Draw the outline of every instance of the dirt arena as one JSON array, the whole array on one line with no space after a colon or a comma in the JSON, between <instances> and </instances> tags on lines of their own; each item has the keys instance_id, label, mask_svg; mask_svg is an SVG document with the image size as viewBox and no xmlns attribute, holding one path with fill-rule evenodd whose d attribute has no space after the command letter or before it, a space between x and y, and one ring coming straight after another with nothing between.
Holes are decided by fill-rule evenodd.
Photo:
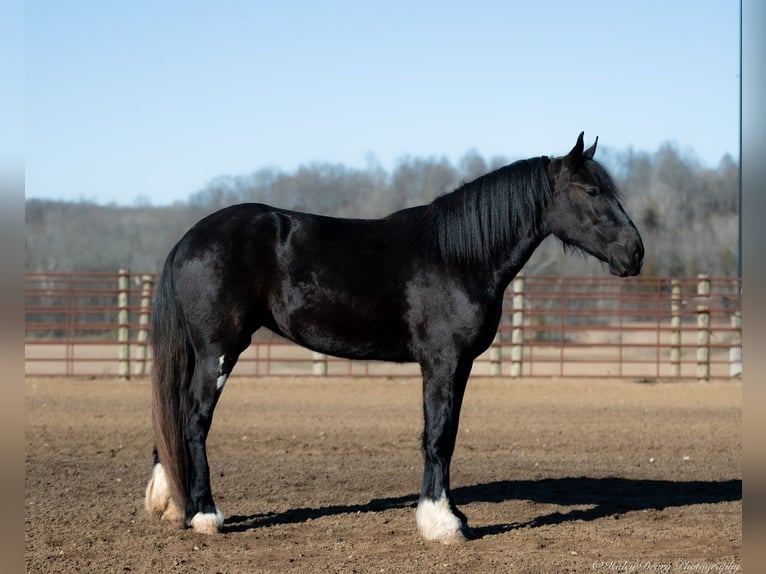
<instances>
[{"instance_id":1,"label":"dirt arena","mask_svg":"<svg viewBox=\"0 0 766 574\"><path fill-rule=\"evenodd\" d=\"M27 572L150 573L353 572L366 573L489 572L736 572L740 570L742 493L741 382L684 382L645 384L627 381L501 380L476 378L469 383L452 470L453 492L479 538L458 547L425 542L417 535L414 514L422 467L419 439L421 424L420 385L418 379L252 378L232 377L220 402L208 443L214 493L226 518L223 535L212 537L168 529L145 516L142 499L151 464L150 391L148 382L26 378L26 434L25 555Z\"/></svg>"}]
</instances>

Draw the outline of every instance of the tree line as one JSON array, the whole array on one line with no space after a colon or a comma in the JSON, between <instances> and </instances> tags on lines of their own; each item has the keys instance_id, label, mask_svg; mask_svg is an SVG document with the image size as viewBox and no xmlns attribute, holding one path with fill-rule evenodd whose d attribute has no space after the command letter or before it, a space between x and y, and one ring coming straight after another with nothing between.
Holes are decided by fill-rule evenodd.
<instances>
[{"instance_id":1,"label":"tree line","mask_svg":"<svg viewBox=\"0 0 766 574\"><path fill-rule=\"evenodd\" d=\"M444 158L404 158L389 172L372 160L364 169L329 163L308 164L289 172L269 167L248 174L217 177L186 200L170 206L102 206L94 203L26 200L26 271L112 271L123 267L139 272L158 272L170 248L192 224L208 213L228 205L245 202L260 202L296 210L345 217L381 217L399 209L427 202L511 161L501 157L487 159L471 150L455 164ZM692 152L685 152L668 142L652 153L629 150L621 152L599 148L599 160L609 168L621 193L623 205L641 232L646 250L644 275L676 276L703 272L727 277L737 273L738 199L739 165L727 154L715 168L703 167ZM524 268L529 273L602 274L601 264L590 258L566 255L557 239L547 238Z\"/></svg>"}]
</instances>

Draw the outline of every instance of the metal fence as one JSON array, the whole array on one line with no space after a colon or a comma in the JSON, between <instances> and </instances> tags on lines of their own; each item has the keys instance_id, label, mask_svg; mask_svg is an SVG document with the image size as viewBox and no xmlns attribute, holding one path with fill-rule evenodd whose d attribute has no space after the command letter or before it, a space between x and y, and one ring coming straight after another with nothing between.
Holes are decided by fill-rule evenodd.
<instances>
[{"instance_id":1,"label":"metal fence","mask_svg":"<svg viewBox=\"0 0 766 574\"><path fill-rule=\"evenodd\" d=\"M504 312L494 344L474 363L473 375L504 377L623 377L648 380L672 378L729 378L741 375L741 281L736 278L706 277L639 277L633 278L521 275L510 285L504 301ZM25 362L28 375L101 376L141 377L149 373L151 358L148 340L155 275L122 271L115 273L27 273L26 278L26 313ZM337 359L303 349L263 329L255 334L251 345L241 356L234 373L253 375L403 376L420 374L417 365Z\"/></svg>"}]
</instances>

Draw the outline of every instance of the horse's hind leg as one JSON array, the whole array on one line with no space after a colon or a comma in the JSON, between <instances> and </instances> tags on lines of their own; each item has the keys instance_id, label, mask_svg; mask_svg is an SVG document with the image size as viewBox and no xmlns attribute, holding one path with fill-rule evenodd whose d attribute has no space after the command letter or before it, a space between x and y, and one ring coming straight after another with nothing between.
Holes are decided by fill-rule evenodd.
<instances>
[{"instance_id":1,"label":"horse's hind leg","mask_svg":"<svg viewBox=\"0 0 766 574\"><path fill-rule=\"evenodd\" d=\"M146 488L145 499L145 508L149 514L160 518L168 524L182 529L184 525L184 510L179 507L174 501L171 495L170 485L164 468L159 459L156 446L153 451L153 460L151 476Z\"/></svg>"},{"instance_id":2,"label":"horse's hind leg","mask_svg":"<svg viewBox=\"0 0 766 574\"><path fill-rule=\"evenodd\" d=\"M186 516L190 518L190 524L195 531L210 534L217 533L223 524L224 519L223 515L214 503L210 483L210 472L206 449L206 439L212 423L213 412L229 375L239 354L239 350L227 353L221 348L216 346L197 353L194 372L188 391L187 402L187 444L190 461L190 473L189 496L187 501Z\"/></svg>"}]
</instances>

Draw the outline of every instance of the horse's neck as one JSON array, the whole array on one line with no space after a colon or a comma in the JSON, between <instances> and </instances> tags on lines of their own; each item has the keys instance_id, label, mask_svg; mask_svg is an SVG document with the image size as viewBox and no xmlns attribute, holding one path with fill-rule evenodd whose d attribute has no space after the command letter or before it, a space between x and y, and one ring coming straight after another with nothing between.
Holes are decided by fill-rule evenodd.
<instances>
[{"instance_id":1,"label":"horse's neck","mask_svg":"<svg viewBox=\"0 0 766 574\"><path fill-rule=\"evenodd\" d=\"M497 293L503 293L513 279L521 270L530 258L536 249L549 233L544 230L536 233L532 232L514 240L513 244L508 246L508 250L496 256L496 260L492 264L492 269L488 269L493 291Z\"/></svg>"}]
</instances>

